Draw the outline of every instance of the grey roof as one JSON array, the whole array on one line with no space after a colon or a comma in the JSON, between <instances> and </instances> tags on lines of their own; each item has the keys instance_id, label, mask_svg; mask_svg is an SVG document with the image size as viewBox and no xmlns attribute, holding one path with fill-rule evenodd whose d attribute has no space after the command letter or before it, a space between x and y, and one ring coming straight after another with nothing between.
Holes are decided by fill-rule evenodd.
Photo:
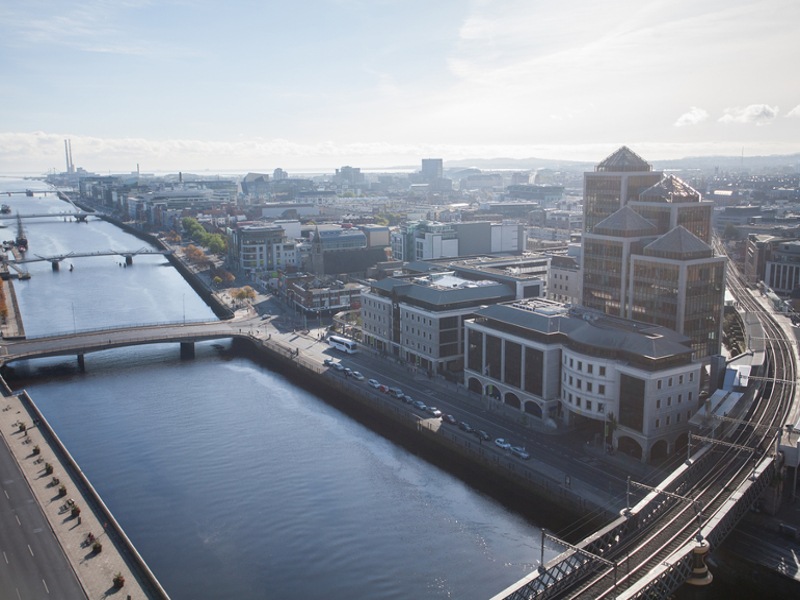
<instances>
[{"instance_id":1,"label":"grey roof","mask_svg":"<svg viewBox=\"0 0 800 600\"><path fill-rule=\"evenodd\" d=\"M621 353L630 354L651 359L661 359L683 354L689 361L692 353L689 338L665 327L611 317L591 311L574 310L551 314L527 310L516 304L498 304L481 309L476 313L476 317L485 317L489 319L546 334L562 334L570 341L602 350L615 350Z\"/></svg>"},{"instance_id":2,"label":"grey roof","mask_svg":"<svg viewBox=\"0 0 800 600\"><path fill-rule=\"evenodd\" d=\"M652 171L652 166L626 146L620 148L597 165L595 171L616 172L637 172Z\"/></svg>"},{"instance_id":3,"label":"grey roof","mask_svg":"<svg viewBox=\"0 0 800 600\"><path fill-rule=\"evenodd\" d=\"M394 291L403 299L412 304L416 302L433 306L476 305L507 301L514 298L514 292L509 286L498 283L494 283L487 285L477 285L473 287L443 288L436 286L429 286L389 277L371 284L373 288L382 290L390 293Z\"/></svg>"},{"instance_id":4,"label":"grey roof","mask_svg":"<svg viewBox=\"0 0 800 600\"><path fill-rule=\"evenodd\" d=\"M679 225L647 245L643 252L645 256L656 256L666 258L688 260L686 259L707 258L713 257L713 250L709 245L682 226Z\"/></svg>"},{"instance_id":5,"label":"grey roof","mask_svg":"<svg viewBox=\"0 0 800 600\"><path fill-rule=\"evenodd\" d=\"M657 233L657 229L655 225L630 207L626 205L613 213L601 221L592 229L592 233L622 237L637 237L645 235L653 235Z\"/></svg>"},{"instance_id":6,"label":"grey roof","mask_svg":"<svg viewBox=\"0 0 800 600\"><path fill-rule=\"evenodd\" d=\"M680 203L689 202L700 202L700 194L696 190L674 175L666 175L656 184L641 193L639 197L640 201L657 202Z\"/></svg>"}]
</instances>

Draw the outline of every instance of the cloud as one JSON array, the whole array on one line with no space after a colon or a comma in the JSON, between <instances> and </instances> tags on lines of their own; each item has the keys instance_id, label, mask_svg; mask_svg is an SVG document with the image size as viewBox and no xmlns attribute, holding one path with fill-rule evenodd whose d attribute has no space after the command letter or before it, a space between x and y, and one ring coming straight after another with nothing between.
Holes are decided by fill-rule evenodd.
<instances>
[{"instance_id":1,"label":"cloud","mask_svg":"<svg viewBox=\"0 0 800 600\"><path fill-rule=\"evenodd\" d=\"M800 105L798 105L788 112L786 116L789 117L795 117L800 118Z\"/></svg>"},{"instance_id":2,"label":"cloud","mask_svg":"<svg viewBox=\"0 0 800 600\"><path fill-rule=\"evenodd\" d=\"M695 125L707 120L709 116L708 112L701 108L695 107L691 107L689 111L680 116L675 123L674 126L679 127Z\"/></svg>"},{"instance_id":3,"label":"cloud","mask_svg":"<svg viewBox=\"0 0 800 600\"><path fill-rule=\"evenodd\" d=\"M765 125L770 123L777 117L779 110L778 106L773 107L766 104L753 104L746 107L742 107L728 108L724 109L725 114L718 120L723 123L740 123L744 124L753 123L757 125Z\"/></svg>"}]
</instances>

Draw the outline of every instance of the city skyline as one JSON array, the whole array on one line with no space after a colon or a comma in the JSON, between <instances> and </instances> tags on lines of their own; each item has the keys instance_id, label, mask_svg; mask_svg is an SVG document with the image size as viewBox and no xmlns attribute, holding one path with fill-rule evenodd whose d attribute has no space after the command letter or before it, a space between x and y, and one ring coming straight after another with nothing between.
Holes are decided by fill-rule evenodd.
<instances>
[{"instance_id":1,"label":"city skyline","mask_svg":"<svg viewBox=\"0 0 800 600\"><path fill-rule=\"evenodd\" d=\"M418 0L310 0L301 4L234 0L223 5L205 0L160 2L91 0L69 4L12 0L0 7L2 105L0 133L0 173L64 171L64 139L71 139L75 165L98 172L185 170L328 170L348 164L366 169L420 164L419 159L538 158L597 162L623 144L654 161L690 156L791 154L800 152L800 94L791 76L800 45L793 26L800 16L800 6L792 0L769 0L759 3L715 0L656 2L634 7L618 0L591 6L572 0L566 2L511 0L443 0L432 5Z\"/></svg>"}]
</instances>

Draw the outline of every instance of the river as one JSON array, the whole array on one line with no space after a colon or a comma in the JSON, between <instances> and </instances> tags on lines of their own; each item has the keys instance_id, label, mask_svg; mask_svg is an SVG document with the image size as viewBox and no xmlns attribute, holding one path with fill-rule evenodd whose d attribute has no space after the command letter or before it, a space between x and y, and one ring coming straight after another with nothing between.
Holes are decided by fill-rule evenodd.
<instances>
[{"instance_id":1,"label":"river","mask_svg":"<svg viewBox=\"0 0 800 600\"><path fill-rule=\"evenodd\" d=\"M195 360L181 362L176 345L145 346L86 355L86 373L78 372L75 357L19 362L8 382L15 389L27 389L173 600L200 600L269 598L386 599L488 598L534 569L538 565L540 532L534 524L451 475L390 442L273 372L231 352L229 344L198 344ZM213 313L162 256L137 256L129 268L119 256L65 259L57 272L46 261L27 264L32 278L14 283L27 335L41 335L107 326L213 318ZM82 224L54 217L23 222L31 246L27 256L140 249L144 242L99 219ZM69 206L54 197L4 196L14 213L60 212ZM44 189L43 183L5 179L0 184L4 190ZM16 237L16 222L8 221L3 240ZM546 560L558 552L548 548Z\"/></svg>"}]
</instances>

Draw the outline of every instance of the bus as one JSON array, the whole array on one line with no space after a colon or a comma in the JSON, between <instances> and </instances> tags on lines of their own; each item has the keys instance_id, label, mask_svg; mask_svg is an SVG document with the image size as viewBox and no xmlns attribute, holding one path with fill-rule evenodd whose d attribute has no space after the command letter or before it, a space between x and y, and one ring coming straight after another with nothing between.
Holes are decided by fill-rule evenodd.
<instances>
[{"instance_id":1,"label":"bus","mask_svg":"<svg viewBox=\"0 0 800 600\"><path fill-rule=\"evenodd\" d=\"M345 338L337 336L329 336L328 341L331 346L336 349L340 351L345 352L349 354L354 354L357 350L357 345L355 341Z\"/></svg>"}]
</instances>

